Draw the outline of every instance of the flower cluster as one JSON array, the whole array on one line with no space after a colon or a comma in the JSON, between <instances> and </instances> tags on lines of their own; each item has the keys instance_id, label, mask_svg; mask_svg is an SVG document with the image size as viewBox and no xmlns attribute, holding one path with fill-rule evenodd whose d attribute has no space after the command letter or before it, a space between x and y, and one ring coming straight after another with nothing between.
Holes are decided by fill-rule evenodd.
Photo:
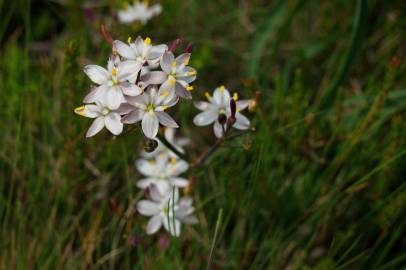
<instances>
[{"instance_id":1,"label":"flower cluster","mask_svg":"<svg viewBox=\"0 0 406 270\"><path fill-rule=\"evenodd\" d=\"M245 130L249 128L250 122L248 118L241 114L241 111L245 110L249 105L249 100L238 100L238 94L236 93L231 97L230 93L223 85L215 89L212 96L206 92L205 95L209 102L203 101L193 102L196 108L202 111L202 112L195 116L193 120L194 124L198 126L205 126L213 123L214 133L217 138L222 138L229 127L233 127L240 130ZM235 111L233 111L232 105L230 105L235 103ZM233 121L229 120L233 119Z\"/></svg>"},{"instance_id":2,"label":"flower cluster","mask_svg":"<svg viewBox=\"0 0 406 270\"><path fill-rule=\"evenodd\" d=\"M143 189L148 190L149 200L142 200L138 202L137 207L138 212L146 216L151 216L146 229L147 234L152 234L158 231L163 225L166 230L175 236L180 236L181 223L197 223L197 219L193 214L194 210L192 198L188 197L179 198L179 188L185 188L188 184L188 180L180 176L187 171L189 166L187 162L178 158L175 153L171 152L160 141L157 149L151 153L142 152L141 155L145 157L136 161L136 168L145 177L137 182L137 187ZM184 151L182 145L188 143L186 139L175 140L173 129L167 128L165 131L166 140L179 151Z\"/></svg>"},{"instance_id":3,"label":"flower cluster","mask_svg":"<svg viewBox=\"0 0 406 270\"><path fill-rule=\"evenodd\" d=\"M114 135L119 135L123 130L123 124L133 124L141 121L142 131L147 138L155 138L158 132L160 124L166 127L177 128L178 124L174 120L165 110L177 104L179 98L191 99L192 96L190 92L194 87L190 85L196 78L196 70L188 65L192 53L186 52L175 58L173 52L169 50L167 45L152 45L150 38L143 39L139 36L133 43L129 37L128 44L118 40L113 41L113 53L108 60L107 68L96 65L86 65L84 71L95 85L83 100L85 104L74 111L80 115L95 119L85 137L92 137L105 127Z\"/></svg>"},{"instance_id":4,"label":"flower cluster","mask_svg":"<svg viewBox=\"0 0 406 270\"><path fill-rule=\"evenodd\" d=\"M134 22L141 22L142 24L146 24L148 20L160 14L162 10L162 6L159 4L149 6L149 2L146 0L141 2L135 0L133 4L126 4L125 9L119 10L117 14L118 16L118 20L122 23L128 24Z\"/></svg>"}]
</instances>

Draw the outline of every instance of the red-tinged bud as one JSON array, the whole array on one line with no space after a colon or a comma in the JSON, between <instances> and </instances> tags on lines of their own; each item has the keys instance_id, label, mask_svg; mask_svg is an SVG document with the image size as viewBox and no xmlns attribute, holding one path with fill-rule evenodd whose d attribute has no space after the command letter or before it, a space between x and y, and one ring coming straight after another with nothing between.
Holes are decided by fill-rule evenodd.
<instances>
[{"instance_id":1,"label":"red-tinged bud","mask_svg":"<svg viewBox=\"0 0 406 270\"><path fill-rule=\"evenodd\" d=\"M233 99L234 98L230 99L230 110L231 114L227 121L227 123L229 127L233 126L236 121L236 111L237 109L235 100Z\"/></svg>"},{"instance_id":2,"label":"red-tinged bud","mask_svg":"<svg viewBox=\"0 0 406 270\"><path fill-rule=\"evenodd\" d=\"M189 42L185 50L186 53L192 53L193 49L193 44L190 42Z\"/></svg>"},{"instance_id":3,"label":"red-tinged bud","mask_svg":"<svg viewBox=\"0 0 406 270\"><path fill-rule=\"evenodd\" d=\"M121 210L118 206L117 201L116 202L115 198L110 198L109 200L109 204L110 208L114 213L114 214L118 216L121 215Z\"/></svg>"},{"instance_id":4,"label":"red-tinged bud","mask_svg":"<svg viewBox=\"0 0 406 270\"><path fill-rule=\"evenodd\" d=\"M227 121L227 116L224 114L219 114L218 119L219 123L222 125L224 125Z\"/></svg>"},{"instance_id":5,"label":"red-tinged bud","mask_svg":"<svg viewBox=\"0 0 406 270\"><path fill-rule=\"evenodd\" d=\"M113 39L107 29L104 24L101 24L101 31L103 36L107 42L111 45L112 45L113 41Z\"/></svg>"},{"instance_id":6,"label":"red-tinged bud","mask_svg":"<svg viewBox=\"0 0 406 270\"><path fill-rule=\"evenodd\" d=\"M177 39L173 41L169 47L168 51L169 51L173 52L180 44L182 41L180 38L177 38Z\"/></svg>"}]
</instances>

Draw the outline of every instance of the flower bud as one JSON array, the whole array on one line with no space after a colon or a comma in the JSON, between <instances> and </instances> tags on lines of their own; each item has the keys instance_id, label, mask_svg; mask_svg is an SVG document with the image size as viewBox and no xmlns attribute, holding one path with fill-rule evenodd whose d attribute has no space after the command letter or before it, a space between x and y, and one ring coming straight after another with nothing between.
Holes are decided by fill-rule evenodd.
<instances>
[{"instance_id":1,"label":"flower bud","mask_svg":"<svg viewBox=\"0 0 406 270\"><path fill-rule=\"evenodd\" d=\"M103 36L107 42L111 45L112 45L113 41L113 39L110 34L106 28L104 24L101 24L101 31Z\"/></svg>"},{"instance_id":2,"label":"flower bud","mask_svg":"<svg viewBox=\"0 0 406 270\"><path fill-rule=\"evenodd\" d=\"M227 116L224 114L219 114L218 119L219 123L222 125L224 125L225 124L227 120Z\"/></svg>"},{"instance_id":3,"label":"flower bud","mask_svg":"<svg viewBox=\"0 0 406 270\"><path fill-rule=\"evenodd\" d=\"M145 140L144 149L147 153L151 153L152 152L158 147L158 143L157 141L153 139L148 138Z\"/></svg>"},{"instance_id":4,"label":"flower bud","mask_svg":"<svg viewBox=\"0 0 406 270\"><path fill-rule=\"evenodd\" d=\"M233 126L236 121L236 116L235 118L237 108L236 107L236 103L234 99L232 99L234 98L230 99L230 108L231 114L229 118L228 119L227 123L229 127Z\"/></svg>"},{"instance_id":5,"label":"flower bud","mask_svg":"<svg viewBox=\"0 0 406 270\"><path fill-rule=\"evenodd\" d=\"M169 47L168 51L172 52L178 47L181 42L181 40L182 39L178 38L177 39L173 41Z\"/></svg>"},{"instance_id":6,"label":"flower bud","mask_svg":"<svg viewBox=\"0 0 406 270\"><path fill-rule=\"evenodd\" d=\"M185 50L186 53L192 53L193 48L193 44L190 42L189 42Z\"/></svg>"}]
</instances>

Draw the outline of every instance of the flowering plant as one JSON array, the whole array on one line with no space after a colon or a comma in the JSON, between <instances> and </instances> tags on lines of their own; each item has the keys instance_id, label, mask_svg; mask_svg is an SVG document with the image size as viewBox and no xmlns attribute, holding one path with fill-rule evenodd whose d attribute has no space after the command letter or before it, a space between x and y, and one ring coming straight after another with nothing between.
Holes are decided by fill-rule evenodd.
<instances>
[{"instance_id":1,"label":"flowering plant","mask_svg":"<svg viewBox=\"0 0 406 270\"><path fill-rule=\"evenodd\" d=\"M181 41L175 40L169 48L166 44L153 45L150 38L137 37L133 43L130 37L126 43L118 40L113 41L106 30L102 28L103 33L112 45L112 54L107 61L107 69L97 65L86 65L83 70L94 84L82 102L86 104L74 110L79 115L95 119L86 133L87 138L94 136L105 127L114 135L122 134L125 125L141 124L141 129L147 143L145 149L140 153L141 159L136 160L136 168L144 177L137 182L137 187L146 191L147 199L138 202L137 209L140 214L151 217L146 228L147 234L153 234L163 226L172 236L180 236L181 223L197 224L192 197L179 197L179 189L185 188L190 189L191 181L183 175L190 169L194 169L205 162L224 142L233 127L240 130L248 130L251 122L240 112L249 107L250 100L238 100L238 93L231 94L224 86L217 87L212 94L206 93L207 101L194 102L195 107L202 111L192 119L195 125L202 126L213 124L216 143L193 160L190 160L184 148L191 141L187 138L176 138L174 130L180 127L167 111L177 105L180 99L191 100L193 87L197 74L196 70L189 66L192 48L190 43L184 52L175 58L174 51ZM159 134L159 126L165 126L164 137Z\"/></svg>"}]
</instances>

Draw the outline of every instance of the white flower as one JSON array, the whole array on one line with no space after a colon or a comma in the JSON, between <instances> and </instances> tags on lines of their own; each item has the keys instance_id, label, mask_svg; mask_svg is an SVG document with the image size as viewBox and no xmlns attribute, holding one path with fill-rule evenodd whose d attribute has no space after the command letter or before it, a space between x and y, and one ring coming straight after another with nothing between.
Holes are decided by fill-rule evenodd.
<instances>
[{"instance_id":1,"label":"white flower","mask_svg":"<svg viewBox=\"0 0 406 270\"><path fill-rule=\"evenodd\" d=\"M84 71L94 83L98 84L84 99L84 103L90 103L100 101L107 105L111 109L117 109L121 103L125 102L124 94L131 96L136 96L142 93L142 89L138 86L134 84L141 66L138 62L132 61L119 61L118 57L113 57L109 59L107 69L97 65L89 65L85 66Z\"/></svg>"},{"instance_id":2,"label":"white flower","mask_svg":"<svg viewBox=\"0 0 406 270\"><path fill-rule=\"evenodd\" d=\"M168 78L162 85L164 88L175 92L177 96L188 99L191 99L192 96L190 92L194 88L188 84L192 83L196 78L197 71L188 65L191 54L187 53L182 54L175 59L173 53L167 50L163 55L160 62L161 67L163 72L167 74Z\"/></svg>"},{"instance_id":3,"label":"white flower","mask_svg":"<svg viewBox=\"0 0 406 270\"><path fill-rule=\"evenodd\" d=\"M152 200L142 200L138 202L137 207L138 212L145 216L151 216L146 229L147 234L154 234L163 226L168 232L174 236L179 236L181 229L181 223L185 223L194 224L198 222L197 218L193 214L194 210L192 198L188 197L183 197L179 199L179 192L176 188L172 191L167 193L161 193L155 185L151 185L149 194Z\"/></svg>"},{"instance_id":4,"label":"white flower","mask_svg":"<svg viewBox=\"0 0 406 270\"><path fill-rule=\"evenodd\" d=\"M147 64L150 66L153 66L157 64L164 53L168 49L167 45L163 44L155 46L151 44L151 40L148 36L144 41L139 35L135 41L136 42L131 43L131 38L128 39L128 44L118 40L113 41L113 47L117 52L121 56L125 59L129 60L136 61L142 65Z\"/></svg>"},{"instance_id":5,"label":"white flower","mask_svg":"<svg viewBox=\"0 0 406 270\"><path fill-rule=\"evenodd\" d=\"M156 4L149 7L147 1L142 1L144 2L136 2L135 1L133 5L129 5L123 10L119 10L118 13L118 18L121 23L131 23L136 21L140 21L142 24L146 24L148 20L160 14L162 10L162 8L160 4Z\"/></svg>"},{"instance_id":6,"label":"white flower","mask_svg":"<svg viewBox=\"0 0 406 270\"><path fill-rule=\"evenodd\" d=\"M173 157L171 158L167 155L163 154L156 157L156 159L150 160L141 159L136 161L136 167L138 171L146 177L142 179L137 182L137 188L145 189L154 183L162 194L170 191L173 186L181 188L188 186L188 180L179 176L187 171L189 167L188 163L182 160Z\"/></svg>"},{"instance_id":7,"label":"white flower","mask_svg":"<svg viewBox=\"0 0 406 270\"><path fill-rule=\"evenodd\" d=\"M145 136L149 138L155 138L158 132L160 122L165 127L175 128L179 127L170 115L165 112L166 109L173 106L178 102L178 98L170 93L169 91L165 90L161 87L158 91L156 86L150 86L142 95L135 97L128 97L127 100L128 104L125 104L127 108L127 115L123 117L122 122L128 124L130 124L142 121L142 130Z\"/></svg>"},{"instance_id":8,"label":"white flower","mask_svg":"<svg viewBox=\"0 0 406 270\"><path fill-rule=\"evenodd\" d=\"M190 139L185 137L177 138L175 135L176 129L174 128L165 128L164 131L164 136L168 143L178 151L184 155L185 151L183 147L190 143ZM151 159L163 154L165 155L169 155L169 157L179 158L174 152L169 149L158 139L156 139L158 143L158 145L156 149L152 152L147 152L144 150L140 153L143 158Z\"/></svg>"},{"instance_id":9,"label":"white flower","mask_svg":"<svg viewBox=\"0 0 406 270\"><path fill-rule=\"evenodd\" d=\"M92 137L103 129L105 126L112 134L117 135L121 134L123 129L123 125L121 122L120 110L112 110L107 106L100 102L96 102L96 104L92 104L84 105L75 109L75 113L85 117L91 118L95 118L95 119L86 134L86 137Z\"/></svg>"},{"instance_id":10,"label":"white flower","mask_svg":"<svg viewBox=\"0 0 406 270\"><path fill-rule=\"evenodd\" d=\"M225 115L227 119L231 116L230 103L231 98L228 90L223 86L219 86L221 87L216 88L212 97L206 92L206 96L209 102L200 101L194 103L195 107L202 111L203 111L194 117L193 121L195 125L200 126L205 126L214 123L214 132L217 138L221 138L223 135L223 129L226 130L227 126L226 124L222 125L218 119L220 115ZM240 101L236 101L236 121L233 126L235 129L245 130L249 128L250 123L249 119L240 113L240 112L248 107L249 100L242 100ZM238 100L238 95L234 93L234 100Z\"/></svg>"}]
</instances>

